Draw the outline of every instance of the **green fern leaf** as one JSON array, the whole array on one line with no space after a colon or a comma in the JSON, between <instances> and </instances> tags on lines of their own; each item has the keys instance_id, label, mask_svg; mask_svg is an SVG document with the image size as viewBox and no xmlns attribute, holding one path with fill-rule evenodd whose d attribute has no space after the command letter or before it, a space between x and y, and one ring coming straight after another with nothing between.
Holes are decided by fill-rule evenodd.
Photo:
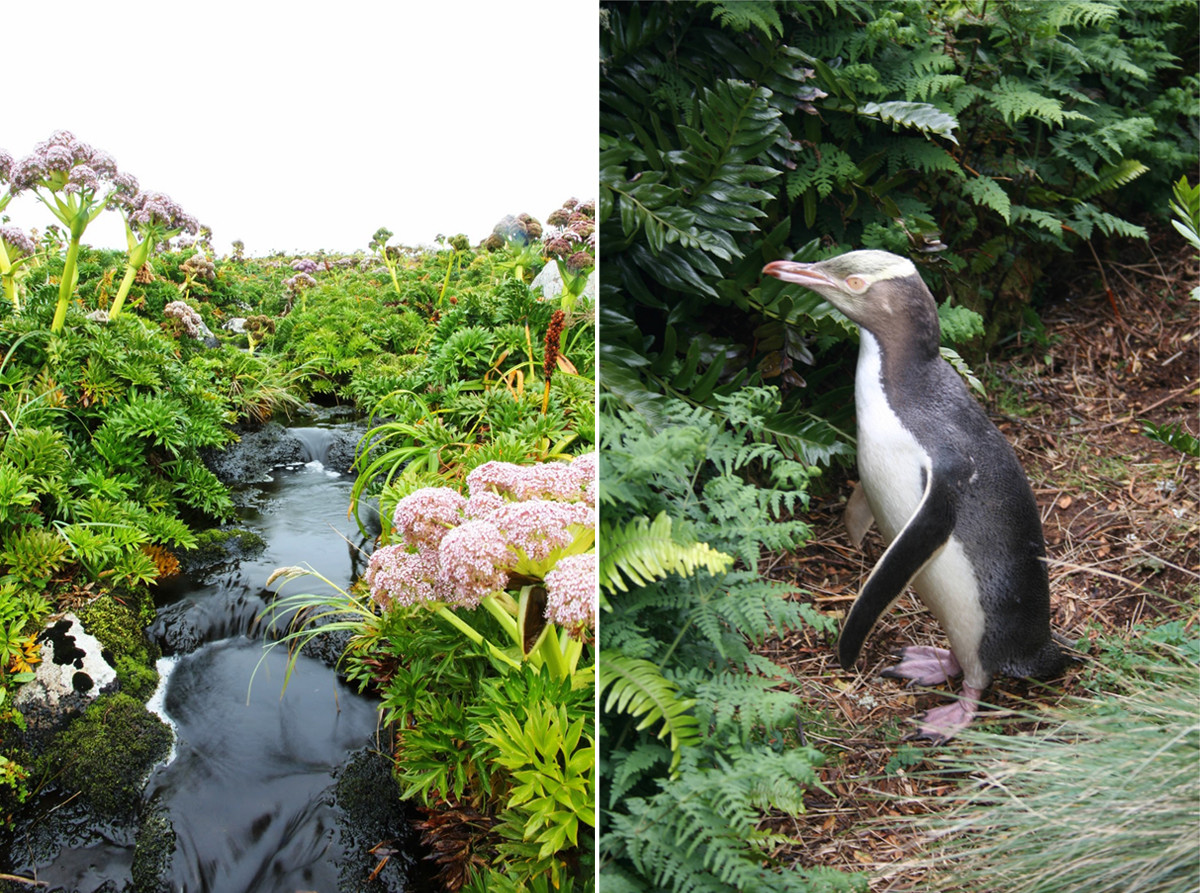
<instances>
[{"instance_id":1,"label":"green fern leaf","mask_svg":"<svg viewBox=\"0 0 1200 893\"><path fill-rule=\"evenodd\" d=\"M1108 24L1117 19L1121 11L1119 5L1091 0L1070 0L1047 5L1046 10L1049 16L1049 21L1055 28L1085 28Z\"/></svg>"},{"instance_id":2,"label":"green fern leaf","mask_svg":"<svg viewBox=\"0 0 1200 893\"><path fill-rule=\"evenodd\" d=\"M732 568L733 558L710 547L706 543L679 544L672 539L672 521L664 510L652 522L644 516L637 517L623 527L615 528L602 523L600 537L603 545L599 565L600 584L610 592L629 590L623 577L638 587L673 574L688 576L702 568L715 575Z\"/></svg>"},{"instance_id":3,"label":"green fern leaf","mask_svg":"<svg viewBox=\"0 0 1200 893\"><path fill-rule=\"evenodd\" d=\"M1006 123L1013 124L1026 118L1034 118L1048 124L1061 125L1069 118L1086 120L1086 116L1079 113L1064 111L1062 103L1058 100L1040 93L1013 78L1001 77L986 95L989 103L1001 116Z\"/></svg>"},{"instance_id":4,"label":"green fern leaf","mask_svg":"<svg viewBox=\"0 0 1200 893\"><path fill-rule=\"evenodd\" d=\"M1011 202L1009 197L995 180L982 176L966 181L963 185L963 191L978 205L989 208L997 212L1007 223L1011 222Z\"/></svg>"},{"instance_id":5,"label":"green fern leaf","mask_svg":"<svg viewBox=\"0 0 1200 893\"><path fill-rule=\"evenodd\" d=\"M1078 197L1085 200L1107 191L1124 185L1146 173L1151 169L1136 159L1124 159L1116 164L1108 165L1098 173L1096 181L1079 193Z\"/></svg>"},{"instance_id":6,"label":"green fern leaf","mask_svg":"<svg viewBox=\"0 0 1200 893\"><path fill-rule=\"evenodd\" d=\"M1024 206L1012 205L1011 210L1011 219L1013 223L1024 222L1029 222L1055 236L1061 235L1063 228L1063 220L1051 213L1037 209Z\"/></svg>"},{"instance_id":7,"label":"green fern leaf","mask_svg":"<svg viewBox=\"0 0 1200 893\"><path fill-rule=\"evenodd\" d=\"M944 137L957 145L957 139L952 132L959 127L956 117L928 103L896 101L866 103L858 109L859 113L869 116L877 116L886 123L912 128Z\"/></svg>"},{"instance_id":8,"label":"green fern leaf","mask_svg":"<svg viewBox=\"0 0 1200 893\"><path fill-rule=\"evenodd\" d=\"M817 147L813 153L805 158L787 177L787 192L790 200L794 200L800 195L814 188L819 198L826 198L833 190L859 178L862 173L849 154L833 144L823 143Z\"/></svg>"},{"instance_id":9,"label":"green fern leaf","mask_svg":"<svg viewBox=\"0 0 1200 893\"><path fill-rule=\"evenodd\" d=\"M604 709L627 714L640 721L636 728L640 731L661 722L662 726L656 737L660 739L667 739L672 752L671 771L678 765L684 748L696 745L700 740L698 721L689 712L695 705L694 699L681 697L677 685L664 677L659 666L647 660L629 657L618 652L603 651L598 662L599 686L597 693L598 700L607 692Z\"/></svg>"},{"instance_id":10,"label":"green fern leaf","mask_svg":"<svg viewBox=\"0 0 1200 893\"><path fill-rule=\"evenodd\" d=\"M752 2L752 0L739 0L739 2L715 3L712 13L712 20L719 20L721 25L739 33L743 33L753 28L760 30L765 38L769 40L776 34L783 36L783 25L775 4L770 2Z\"/></svg>"},{"instance_id":11,"label":"green fern leaf","mask_svg":"<svg viewBox=\"0 0 1200 893\"><path fill-rule=\"evenodd\" d=\"M1099 229L1106 237L1115 235L1129 238L1139 238L1144 240L1148 238L1147 231L1142 227L1103 211L1088 202L1082 202L1075 207L1071 220L1071 227L1081 238L1090 239L1095 229Z\"/></svg>"}]
</instances>

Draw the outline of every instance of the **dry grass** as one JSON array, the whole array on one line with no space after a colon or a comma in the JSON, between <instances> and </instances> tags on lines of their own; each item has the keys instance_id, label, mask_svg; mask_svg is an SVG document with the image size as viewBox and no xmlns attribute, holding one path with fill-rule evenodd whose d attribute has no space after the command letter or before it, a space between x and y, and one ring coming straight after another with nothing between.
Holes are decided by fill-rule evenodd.
<instances>
[{"instance_id":1,"label":"dry grass","mask_svg":"<svg viewBox=\"0 0 1200 893\"><path fill-rule=\"evenodd\" d=\"M1181 618L1193 625L1200 582L1200 479L1196 461L1143 435L1142 419L1162 426L1178 422L1196 436L1200 355L1200 307L1184 298L1195 283L1194 265L1167 240L1176 260L1106 266L1119 317L1104 292L1071 296L1043 314L1049 346L1017 345L982 369L989 384L990 412L1018 452L1041 508L1049 555L1054 627L1073 642L1105 636L1127 637L1136 625ZM914 689L878 676L898 648L915 643L946 644L940 630L916 600L907 596L872 633L855 673L840 670L830 644L812 630L797 631L766 645L769 656L794 672L815 719L804 731L831 759L822 779L829 793L813 795L800 822L779 818L769 823L800 841L776 855L786 859L868 873L873 893L898 893L922 889L921 838L905 829L902 818L941 809L939 799L957 789L960 776L907 769L896 756L919 759L921 752L900 745L914 714L946 701L945 689ZM805 591L821 611L842 618L883 547L874 532L861 552L851 545L839 520L852 484L843 480L813 506L814 538L800 554L778 557L771 573ZM1037 724L1030 717L1057 707L1077 691L1086 660L1050 685L1001 678L987 692L988 718L1019 715L1025 729ZM1096 279L1084 269L1072 282Z\"/></svg>"}]
</instances>

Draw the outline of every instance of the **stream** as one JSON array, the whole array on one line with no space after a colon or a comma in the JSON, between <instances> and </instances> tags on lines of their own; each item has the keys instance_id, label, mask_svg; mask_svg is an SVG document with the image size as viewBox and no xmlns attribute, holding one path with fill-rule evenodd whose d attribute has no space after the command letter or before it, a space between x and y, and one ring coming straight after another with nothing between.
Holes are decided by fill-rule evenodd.
<instances>
[{"instance_id":1,"label":"stream","mask_svg":"<svg viewBox=\"0 0 1200 893\"><path fill-rule=\"evenodd\" d=\"M148 705L176 731L171 757L153 771L144 790L141 818L166 819L174 835L173 852L162 860L154 886L134 881L134 835L127 829L65 827L55 832L58 850L49 861L31 844L40 857L15 871L47 883L48 889L87 893L152 890L179 893L293 893L297 891L406 890L414 856L390 848L392 865L369 886L365 880L381 859L365 852L373 845L402 838L412 851L412 832L396 825L401 804L389 785L388 760L376 754L376 704L344 684L324 661L302 655L283 693L287 653L283 645L264 655L261 615L266 605L265 579L278 567L307 564L344 589L358 576L370 547L346 514L353 478L325 466L339 426L318 424L286 431L303 445L300 458L235 487L239 527L259 534L267 544L262 553L204 577L182 576L160 587L158 616L148 633L162 648L159 689ZM374 759L377 778L363 787L388 815L364 821L340 802L338 780L357 753L359 761ZM289 583L285 593L320 592L325 584L311 577Z\"/></svg>"}]
</instances>

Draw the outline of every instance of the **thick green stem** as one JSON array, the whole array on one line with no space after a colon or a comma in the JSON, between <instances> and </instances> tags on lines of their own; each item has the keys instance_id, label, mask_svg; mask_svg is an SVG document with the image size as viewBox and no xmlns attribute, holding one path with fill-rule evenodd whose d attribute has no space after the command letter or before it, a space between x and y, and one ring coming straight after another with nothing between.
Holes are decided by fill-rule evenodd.
<instances>
[{"instance_id":1,"label":"thick green stem","mask_svg":"<svg viewBox=\"0 0 1200 893\"><path fill-rule=\"evenodd\" d=\"M80 247L80 236L72 235L69 244L61 276L59 295L55 313L51 326L51 333L57 333L62 330L70 301L74 288L77 265L77 260Z\"/></svg>"},{"instance_id":2,"label":"thick green stem","mask_svg":"<svg viewBox=\"0 0 1200 893\"><path fill-rule=\"evenodd\" d=\"M398 297L402 297L402 295L396 272L395 262L388 257L385 248L383 258L395 290Z\"/></svg>"},{"instance_id":3,"label":"thick green stem","mask_svg":"<svg viewBox=\"0 0 1200 893\"><path fill-rule=\"evenodd\" d=\"M560 643L560 631L552 627L543 638L538 650L545 663L550 669L552 677L559 680L565 679L570 675L571 671Z\"/></svg>"},{"instance_id":4,"label":"thick green stem","mask_svg":"<svg viewBox=\"0 0 1200 893\"><path fill-rule=\"evenodd\" d=\"M522 645L517 621L514 615L516 607L511 598L505 593L497 593L483 599L482 604L497 620L516 645ZM508 605L503 604L499 598L500 594L506 595Z\"/></svg>"},{"instance_id":5,"label":"thick green stem","mask_svg":"<svg viewBox=\"0 0 1200 893\"><path fill-rule=\"evenodd\" d=\"M136 275L137 270L132 263L128 263L123 278L109 313L110 320L115 320L118 316L122 308Z\"/></svg>"},{"instance_id":6,"label":"thick green stem","mask_svg":"<svg viewBox=\"0 0 1200 893\"><path fill-rule=\"evenodd\" d=\"M451 250L450 257L448 261L445 275L437 302L437 306L441 306L447 288L453 265L457 252L456 250Z\"/></svg>"},{"instance_id":7,"label":"thick green stem","mask_svg":"<svg viewBox=\"0 0 1200 893\"><path fill-rule=\"evenodd\" d=\"M437 608L437 614L465 635L477 645L487 645L490 654L515 669L520 669L521 664L499 649L492 643L484 639L482 635L454 612L443 604Z\"/></svg>"},{"instance_id":8,"label":"thick green stem","mask_svg":"<svg viewBox=\"0 0 1200 893\"><path fill-rule=\"evenodd\" d=\"M20 313L20 304L17 296L16 289L15 277L7 274L2 277L3 281L5 295L12 303L14 308L14 312Z\"/></svg>"}]
</instances>

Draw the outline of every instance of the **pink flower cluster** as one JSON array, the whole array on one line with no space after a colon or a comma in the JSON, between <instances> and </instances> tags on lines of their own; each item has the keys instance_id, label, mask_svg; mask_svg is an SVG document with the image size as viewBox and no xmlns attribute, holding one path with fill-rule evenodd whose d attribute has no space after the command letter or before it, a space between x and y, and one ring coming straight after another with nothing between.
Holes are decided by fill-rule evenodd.
<instances>
[{"instance_id":1,"label":"pink flower cluster","mask_svg":"<svg viewBox=\"0 0 1200 893\"><path fill-rule=\"evenodd\" d=\"M13 193L41 185L69 192L96 189L102 180L113 181L118 174L116 163L109 154L77 139L70 131L60 130L54 132L49 139L37 144L31 154L12 164L9 174Z\"/></svg>"},{"instance_id":2,"label":"pink flower cluster","mask_svg":"<svg viewBox=\"0 0 1200 893\"><path fill-rule=\"evenodd\" d=\"M593 452L576 457L571 463L547 463L531 466L523 466L493 460L478 467L467 476L468 491L473 499L479 494L490 492L523 500L542 498L570 502L581 501L594 509L596 495L598 460L597 454Z\"/></svg>"},{"instance_id":3,"label":"pink flower cluster","mask_svg":"<svg viewBox=\"0 0 1200 893\"><path fill-rule=\"evenodd\" d=\"M510 574L524 558L540 563L573 543L578 529L595 530L596 455L592 452L569 463L546 463L529 467L492 461L474 470L467 478L469 498L449 488L421 488L398 502L392 519L399 542L378 549L371 557L365 579L375 600L385 607L433 602L475 608L485 596L508 587ZM578 632L595 624L595 554L561 557L546 577L548 596L547 619Z\"/></svg>"},{"instance_id":4,"label":"pink flower cluster","mask_svg":"<svg viewBox=\"0 0 1200 893\"><path fill-rule=\"evenodd\" d=\"M545 577L547 593L546 619L578 635L585 629L593 629L595 621L595 595L597 571L596 553L591 552L582 554L564 557Z\"/></svg>"},{"instance_id":5,"label":"pink flower cluster","mask_svg":"<svg viewBox=\"0 0 1200 893\"><path fill-rule=\"evenodd\" d=\"M179 321L188 337L201 338L206 328L202 318L197 311L182 301L174 301L167 304L164 308L164 316L174 319Z\"/></svg>"},{"instance_id":6,"label":"pink flower cluster","mask_svg":"<svg viewBox=\"0 0 1200 893\"><path fill-rule=\"evenodd\" d=\"M132 225L144 228L156 227L165 230L180 230L192 234L198 233L200 226L196 218L184 211L180 205L164 193L139 191L127 205L129 219Z\"/></svg>"},{"instance_id":7,"label":"pink flower cluster","mask_svg":"<svg viewBox=\"0 0 1200 893\"><path fill-rule=\"evenodd\" d=\"M5 243L10 261L14 261L17 257L35 254L36 247L31 237L20 228L13 226L0 226L0 240Z\"/></svg>"}]
</instances>

